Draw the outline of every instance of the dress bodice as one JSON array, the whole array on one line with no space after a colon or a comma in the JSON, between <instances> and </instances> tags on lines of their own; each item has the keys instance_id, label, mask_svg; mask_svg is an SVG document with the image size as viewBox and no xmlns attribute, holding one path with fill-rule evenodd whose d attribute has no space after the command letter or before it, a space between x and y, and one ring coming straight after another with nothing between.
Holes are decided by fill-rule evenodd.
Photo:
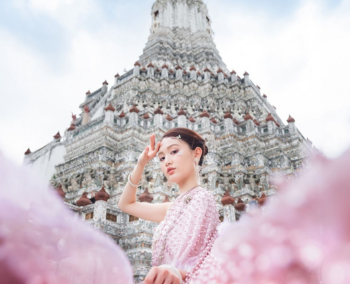
<instances>
[{"instance_id":1,"label":"dress bodice","mask_svg":"<svg viewBox=\"0 0 350 284\"><path fill-rule=\"evenodd\" d=\"M172 265L179 269L190 271L195 267L201 257L208 250L210 250L212 241L216 233L219 222L219 215L216 207L216 203L212 194L206 190L199 186L189 192L179 195L170 208L165 218L155 230L154 234L152 247L153 257L152 265L157 266L164 264Z\"/></svg>"}]
</instances>

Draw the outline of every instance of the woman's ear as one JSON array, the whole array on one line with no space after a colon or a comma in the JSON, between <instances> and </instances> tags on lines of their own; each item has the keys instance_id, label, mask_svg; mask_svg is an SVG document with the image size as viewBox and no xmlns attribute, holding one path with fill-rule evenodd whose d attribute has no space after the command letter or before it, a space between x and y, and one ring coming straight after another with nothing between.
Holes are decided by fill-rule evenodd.
<instances>
[{"instance_id":1,"label":"woman's ear","mask_svg":"<svg viewBox=\"0 0 350 284\"><path fill-rule=\"evenodd\" d=\"M200 159L202 155L203 151L200 147L198 147L194 150L195 154L195 158L196 158Z\"/></svg>"}]
</instances>

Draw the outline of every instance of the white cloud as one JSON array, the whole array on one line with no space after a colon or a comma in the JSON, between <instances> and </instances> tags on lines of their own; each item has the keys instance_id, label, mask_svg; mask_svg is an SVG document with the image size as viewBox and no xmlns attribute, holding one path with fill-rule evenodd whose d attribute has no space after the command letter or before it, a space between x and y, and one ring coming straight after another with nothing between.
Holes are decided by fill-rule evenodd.
<instances>
[{"instance_id":1,"label":"white cloud","mask_svg":"<svg viewBox=\"0 0 350 284\"><path fill-rule=\"evenodd\" d=\"M29 0L29 4L32 8L43 11L49 11L51 12L57 10L60 5L71 5L73 1L71 0L52 0L48 1L46 0Z\"/></svg>"},{"instance_id":2,"label":"white cloud","mask_svg":"<svg viewBox=\"0 0 350 284\"><path fill-rule=\"evenodd\" d=\"M120 25L114 25L105 20L101 11L92 9L85 16L92 16L102 28L92 31L87 30L76 22L73 15L79 13L80 8L76 6L66 18L61 18L62 11L53 11L48 14L53 19L57 19L66 28L67 51L62 58L62 67L58 71L40 51L27 45L19 38L5 30L0 29L0 42L6 42L6 45L0 45L0 79L2 88L0 98L0 123L1 127L0 140L0 151L17 163L21 163L26 150L29 146L33 152L52 140L57 131L64 132L69 126L71 119L71 111L79 115L79 105L85 100L85 94L89 89L93 91L101 87L103 81L107 79L111 86L114 82L114 75L118 72L122 74L124 68L131 68L141 53L146 40L141 29L129 31L119 29ZM139 39L143 39L142 43L134 44L134 40L129 38L129 33ZM92 7L97 3L91 3Z\"/></svg>"},{"instance_id":3,"label":"white cloud","mask_svg":"<svg viewBox=\"0 0 350 284\"><path fill-rule=\"evenodd\" d=\"M16 8L24 10L25 9L29 9L34 10L38 12L45 13L52 13L56 12L59 8L61 8L65 6L71 6L79 1L80 0L48 0L50 1L44 0L11 0L14 4ZM89 1L84 1L87 2Z\"/></svg>"},{"instance_id":4,"label":"white cloud","mask_svg":"<svg viewBox=\"0 0 350 284\"><path fill-rule=\"evenodd\" d=\"M81 23L85 20L89 20L89 16L93 20L97 18L101 19L103 23L103 12L101 8L101 3L95 0L11 0L16 8L20 10L25 14L34 13L38 17L45 16L50 18L67 29L66 31L71 33L78 29L82 27Z\"/></svg>"}]
</instances>

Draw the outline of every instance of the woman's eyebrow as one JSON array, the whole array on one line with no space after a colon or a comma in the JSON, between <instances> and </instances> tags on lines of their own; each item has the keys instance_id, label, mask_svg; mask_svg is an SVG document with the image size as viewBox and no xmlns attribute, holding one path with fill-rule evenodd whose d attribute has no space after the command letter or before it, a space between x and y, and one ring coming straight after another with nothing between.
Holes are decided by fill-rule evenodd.
<instances>
[{"instance_id":1,"label":"woman's eyebrow","mask_svg":"<svg viewBox=\"0 0 350 284\"><path fill-rule=\"evenodd\" d=\"M176 145L177 146L181 146L178 144L173 144L169 146L168 145L167 149L171 147ZM163 152L159 152L158 155L159 157L159 154L165 154Z\"/></svg>"}]
</instances>

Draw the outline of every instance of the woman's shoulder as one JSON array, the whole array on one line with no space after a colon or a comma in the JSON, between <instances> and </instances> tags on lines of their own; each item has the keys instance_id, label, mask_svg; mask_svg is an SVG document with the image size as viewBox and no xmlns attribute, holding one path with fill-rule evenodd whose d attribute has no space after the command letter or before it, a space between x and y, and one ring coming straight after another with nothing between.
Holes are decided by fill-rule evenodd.
<instances>
[{"instance_id":1,"label":"woman's shoulder","mask_svg":"<svg viewBox=\"0 0 350 284\"><path fill-rule=\"evenodd\" d=\"M190 208L189 206L191 212L193 212L193 214L197 214L199 212L205 213L207 212L211 212L214 214L210 214L213 218L216 216L217 210L217 205L214 196L210 191L202 187L195 191L191 197L189 201L191 205Z\"/></svg>"},{"instance_id":2,"label":"woman's shoulder","mask_svg":"<svg viewBox=\"0 0 350 284\"><path fill-rule=\"evenodd\" d=\"M210 191L205 188L201 187L199 187L193 194L193 198L197 200L201 200L211 202L215 202L215 199L213 195Z\"/></svg>"},{"instance_id":3,"label":"woman's shoulder","mask_svg":"<svg viewBox=\"0 0 350 284\"><path fill-rule=\"evenodd\" d=\"M198 192L205 196L213 196L213 194L206 188L201 186L198 188Z\"/></svg>"}]
</instances>

